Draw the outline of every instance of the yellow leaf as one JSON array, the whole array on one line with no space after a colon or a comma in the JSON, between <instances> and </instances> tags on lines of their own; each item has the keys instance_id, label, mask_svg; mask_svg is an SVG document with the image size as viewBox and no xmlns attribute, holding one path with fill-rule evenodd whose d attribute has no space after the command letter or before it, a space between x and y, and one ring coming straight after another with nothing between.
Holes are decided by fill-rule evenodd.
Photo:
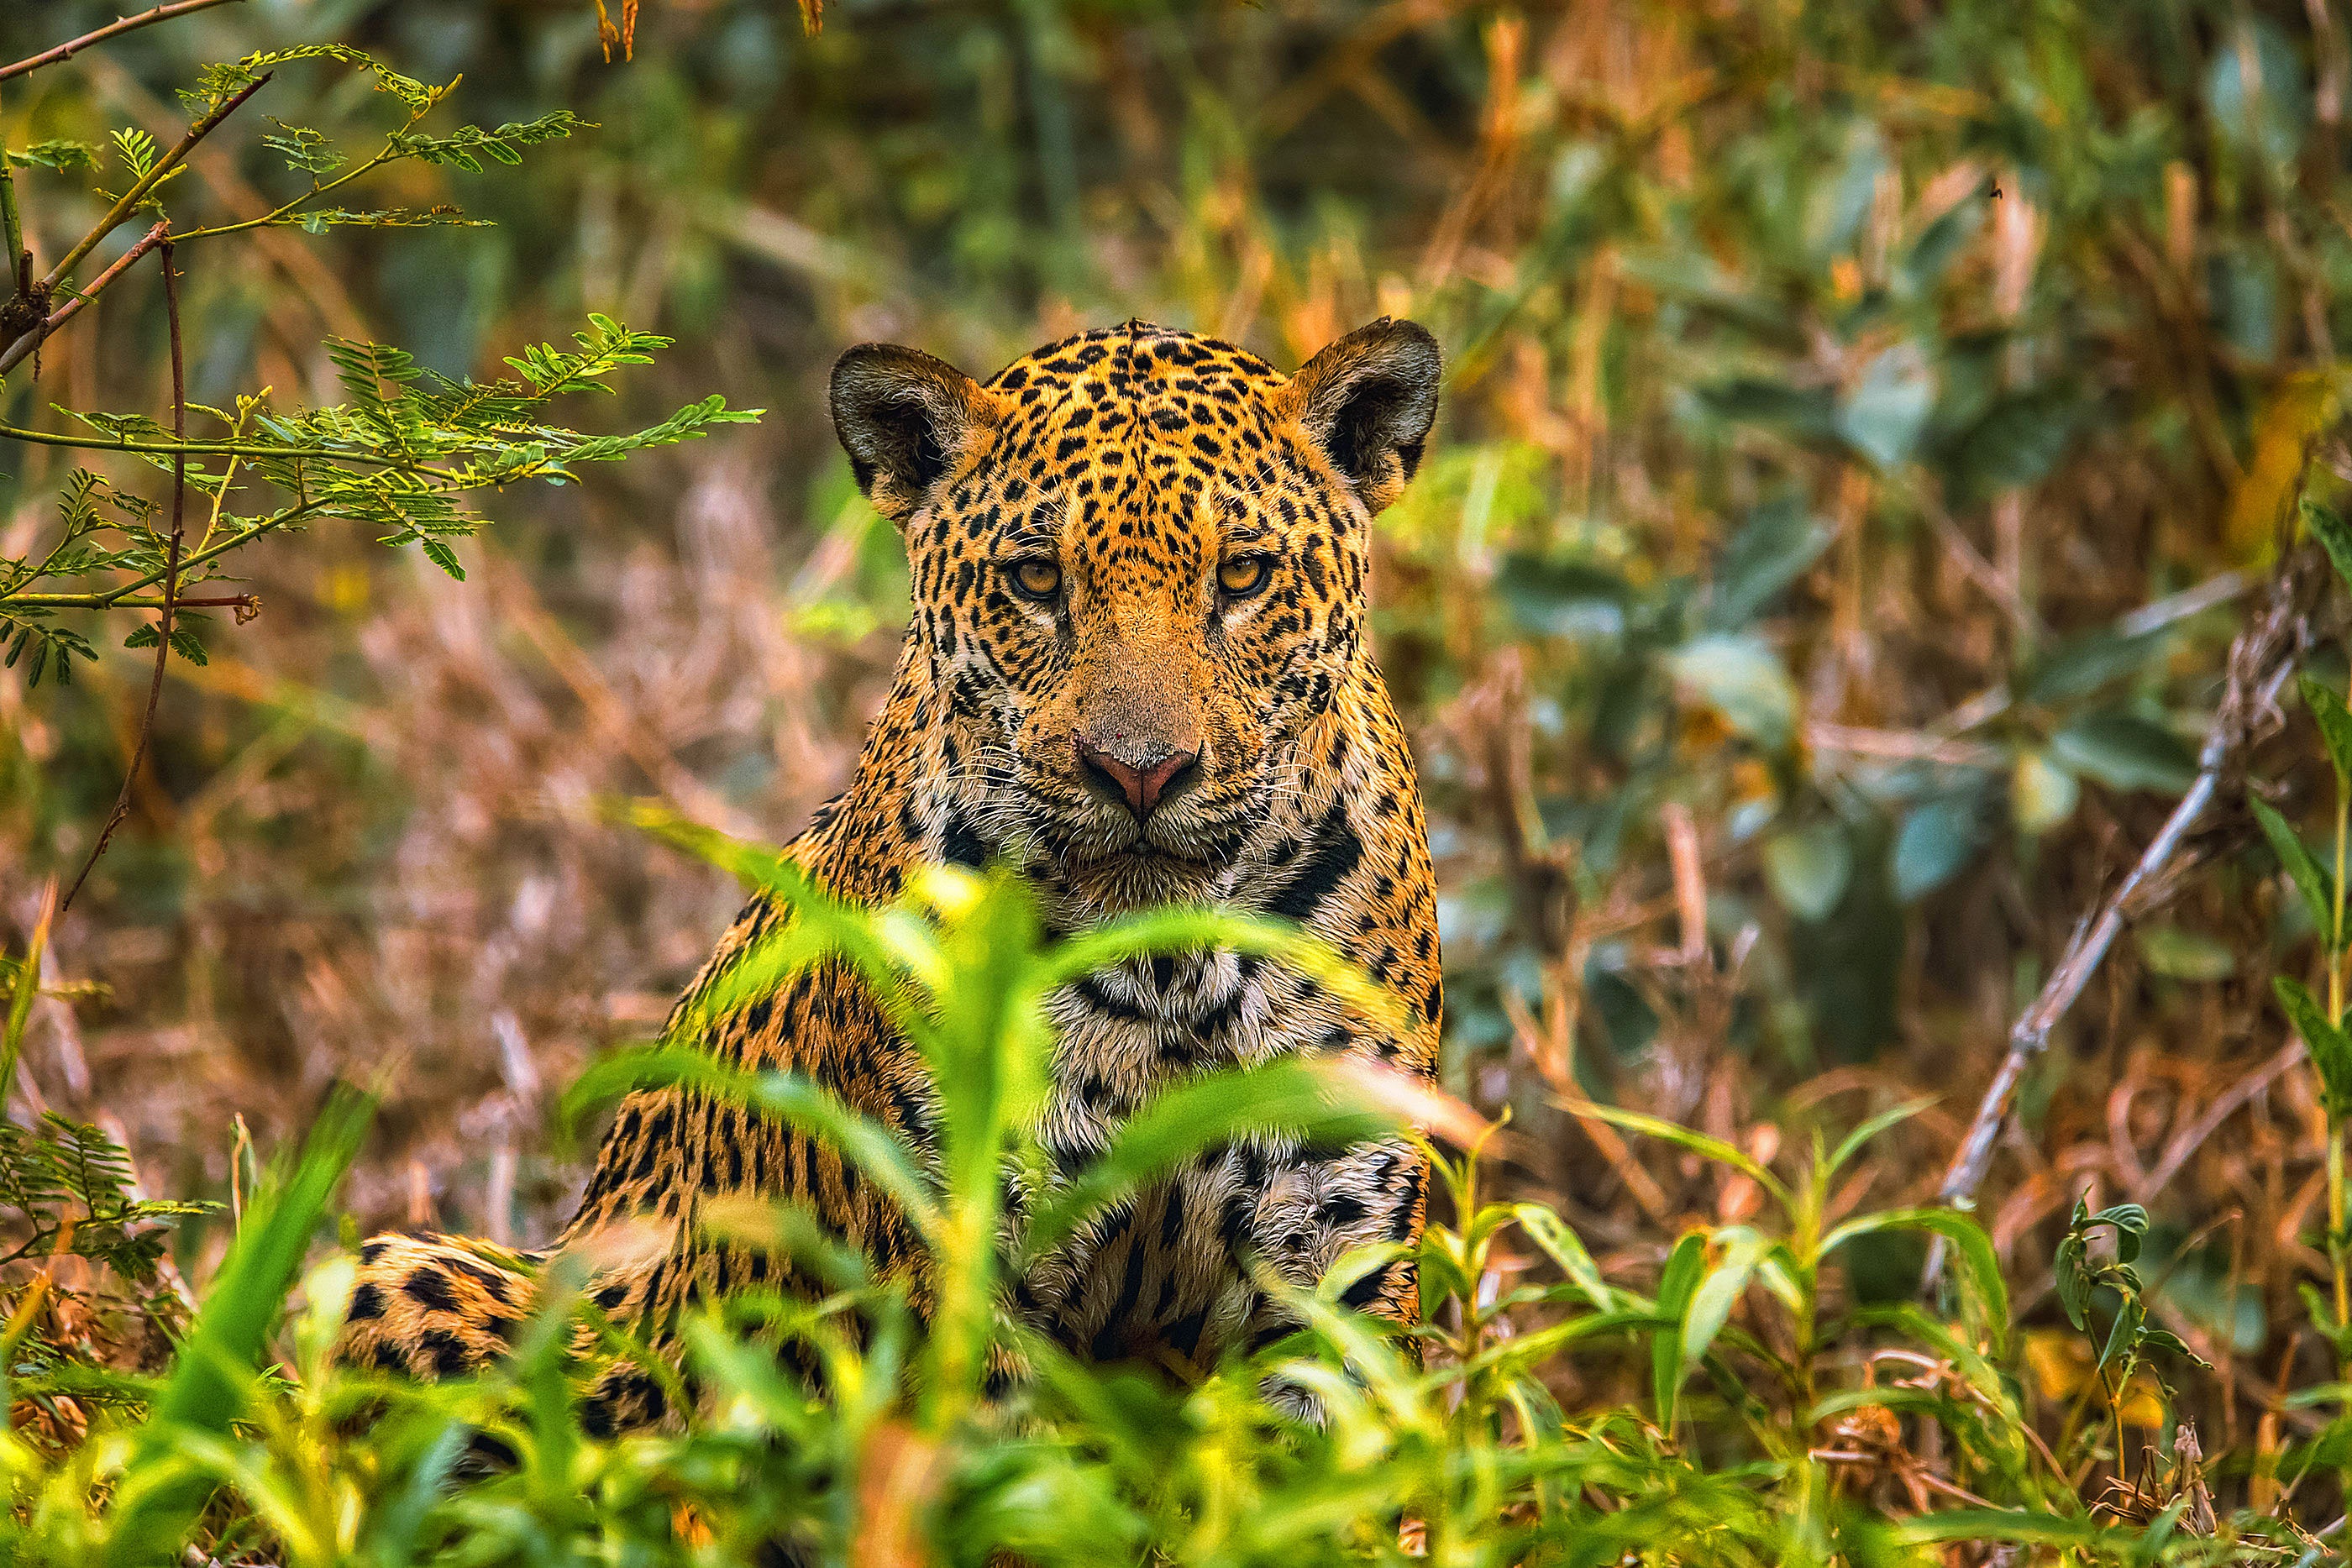
<instances>
[{"instance_id":1,"label":"yellow leaf","mask_svg":"<svg viewBox=\"0 0 2352 1568\"><path fill-rule=\"evenodd\" d=\"M2042 1400L2055 1402L2072 1398L2091 1376L2095 1363L2090 1348L2080 1337L2066 1330L2041 1329L2029 1332L2024 1337L2024 1357Z\"/></svg>"},{"instance_id":2,"label":"yellow leaf","mask_svg":"<svg viewBox=\"0 0 2352 1568\"><path fill-rule=\"evenodd\" d=\"M2160 1388L2149 1375L2136 1375L2126 1389L2119 1411L2121 1421L2128 1427L2149 1429L2161 1429L2167 1422L2166 1409Z\"/></svg>"},{"instance_id":3,"label":"yellow leaf","mask_svg":"<svg viewBox=\"0 0 2352 1568\"><path fill-rule=\"evenodd\" d=\"M2306 444L2335 413L2341 401L2336 378L2324 372L2305 372L2284 379L2257 418L2254 452L2231 501L2225 535L2231 559L2251 565L2269 556L2276 525L2300 477Z\"/></svg>"}]
</instances>

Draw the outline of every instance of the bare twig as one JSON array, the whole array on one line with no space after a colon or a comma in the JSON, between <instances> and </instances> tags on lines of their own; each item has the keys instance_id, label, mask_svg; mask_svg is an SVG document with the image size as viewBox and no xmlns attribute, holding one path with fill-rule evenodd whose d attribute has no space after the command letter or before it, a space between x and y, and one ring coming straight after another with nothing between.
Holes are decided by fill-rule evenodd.
<instances>
[{"instance_id":1,"label":"bare twig","mask_svg":"<svg viewBox=\"0 0 2352 1568\"><path fill-rule=\"evenodd\" d=\"M26 329L0 353L0 375L14 368L82 309L89 302L158 245L163 244L169 233L169 222L158 222L84 289L79 290L62 306Z\"/></svg>"},{"instance_id":2,"label":"bare twig","mask_svg":"<svg viewBox=\"0 0 2352 1568\"><path fill-rule=\"evenodd\" d=\"M233 0L177 0L119 20L31 57L0 67L0 81L64 61L81 50L139 28L229 3Z\"/></svg>"},{"instance_id":3,"label":"bare twig","mask_svg":"<svg viewBox=\"0 0 2352 1568\"><path fill-rule=\"evenodd\" d=\"M2289 557L2273 579L2263 610L2239 634L2230 650L2226 688L2199 758L2197 778L2131 871L2092 916L2080 923L2040 995L2011 1028L2009 1050L1941 1186L1940 1199L1948 1206L1968 1203L1982 1182L2014 1091L2026 1068L2047 1046L2051 1034L2083 992L2127 919L2136 915L2217 794L2223 770L2271 707L2303 654L2305 631L2297 607L2305 582L2314 570L2317 552L2307 545ZM1944 1254L1940 1238L1931 1250L1922 1286L1929 1289L1940 1276Z\"/></svg>"},{"instance_id":4,"label":"bare twig","mask_svg":"<svg viewBox=\"0 0 2352 1568\"><path fill-rule=\"evenodd\" d=\"M2277 1051L2263 1065L2219 1095L2189 1126L2174 1138L2158 1160L2130 1190L2129 1201L2146 1204L2171 1180L2193 1155L2232 1115L2304 1059L2308 1052L2299 1037ZM2189 1249L2183 1248L2180 1257L2187 1257Z\"/></svg>"},{"instance_id":5,"label":"bare twig","mask_svg":"<svg viewBox=\"0 0 2352 1568\"><path fill-rule=\"evenodd\" d=\"M184 532L185 454L174 454L171 533L163 583L153 674L135 746L118 800L60 907L60 913L70 904L121 821L127 817L131 795L148 747L170 654ZM174 439L184 440L187 405L179 298L173 245L167 237L161 245L173 399Z\"/></svg>"}]
</instances>

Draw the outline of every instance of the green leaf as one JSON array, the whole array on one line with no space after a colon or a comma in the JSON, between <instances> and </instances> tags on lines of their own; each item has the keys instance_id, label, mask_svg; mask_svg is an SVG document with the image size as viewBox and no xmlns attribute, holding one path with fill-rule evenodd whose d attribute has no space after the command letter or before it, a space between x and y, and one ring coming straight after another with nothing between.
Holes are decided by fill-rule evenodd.
<instances>
[{"instance_id":1,"label":"green leaf","mask_svg":"<svg viewBox=\"0 0 2352 1568\"><path fill-rule=\"evenodd\" d=\"M1898 467L1912 453L1933 409L1937 392L1935 374L1916 345L1906 342L1891 346L1874 357L1861 380L1843 399L1837 415L1838 431L1846 442L1884 470Z\"/></svg>"},{"instance_id":2,"label":"green leaf","mask_svg":"<svg viewBox=\"0 0 2352 1568\"><path fill-rule=\"evenodd\" d=\"M2028 700L2039 704L2086 694L2116 679L2144 669L2166 638L2163 630L2135 632L2102 628L2076 634L2056 644L2037 662L2021 694Z\"/></svg>"},{"instance_id":3,"label":"green leaf","mask_svg":"<svg viewBox=\"0 0 2352 1568\"><path fill-rule=\"evenodd\" d=\"M2251 792L2247 802L2279 861L2305 902L2324 947L2332 952L2339 948L2338 936L2334 930L2332 875L2317 864L2301 840L2279 812Z\"/></svg>"},{"instance_id":4,"label":"green leaf","mask_svg":"<svg viewBox=\"0 0 2352 1568\"><path fill-rule=\"evenodd\" d=\"M1787 439L1807 444L1826 442L1837 434L1839 413L1831 392L1824 388L1794 386L1780 381L1754 377L1738 377L1697 389L1701 405L1719 420L1761 427Z\"/></svg>"},{"instance_id":5,"label":"green leaf","mask_svg":"<svg viewBox=\"0 0 2352 1568\"><path fill-rule=\"evenodd\" d=\"M453 579L461 581L466 580L466 574L453 549L442 540L427 538L420 540L421 548L425 556Z\"/></svg>"},{"instance_id":6,"label":"green leaf","mask_svg":"<svg viewBox=\"0 0 2352 1568\"><path fill-rule=\"evenodd\" d=\"M95 144L79 141L44 140L21 150L7 150L6 162L19 167L41 167L60 172L97 169L99 150Z\"/></svg>"},{"instance_id":7,"label":"green leaf","mask_svg":"<svg viewBox=\"0 0 2352 1568\"><path fill-rule=\"evenodd\" d=\"M2162 1350L2180 1356L2200 1368L2210 1369L2210 1364L2199 1355L2175 1333L2161 1328L2145 1328L2140 1336L2141 1350Z\"/></svg>"},{"instance_id":8,"label":"green leaf","mask_svg":"<svg viewBox=\"0 0 2352 1568\"><path fill-rule=\"evenodd\" d=\"M2232 947L2207 935L2191 932L2173 924L2153 927L2135 927L2135 941L2144 964L2153 973L2176 980L2207 983L2227 979L2237 972L2239 958Z\"/></svg>"},{"instance_id":9,"label":"green leaf","mask_svg":"<svg viewBox=\"0 0 2352 1568\"><path fill-rule=\"evenodd\" d=\"M1680 1340L1681 1372L1685 1375L1699 1364L1720 1333L1734 1306L1775 1242L1743 1227L1726 1231L1724 1254L1707 1268L1691 1291L1682 1320Z\"/></svg>"},{"instance_id":10,"label":"green leaf","mask_svg":"<svg viewBox=\"0 0 2352 1568\"><path fill-rule=\"evenodd\" d=\"M2344 698L2306 673L2298 676L2301 694L2319 730L2335 771L2340 791L2352 784L2352 711L2347 711Z\"/></svg>"},{"instance_id":11,"label":"green leaf","mask_svg":"<svg viewBox=\"0 0 2352 1568\"><path fill-rule=\"evenodd\" d=\"M1965 1509L1935 1511L1903 1520L1895 1528L1903 1539L1918 1543L2000 1542L2071 1546L2108 1546L2117 1561L2135 1561L2132 1550L2138 1542L2137 1531L2104 1526L2088 1517L2067 1517L2039 1510Z\"/></svg>"},{"instance_id":12,"label":"green leaf","mask_svg":"<svg viewBox=\"0 0 2352 1568\"><path fill-rule=\"evenodd\" d=\"M506 123L492 131L467 124L443 137L396 132L387 143L395 156L416 159L426 163L453 165L475 173L482 172L484 158L508 165L520 164L523 148L566 137L589 125L569 110L559 110L530 121Z\"/></svg>"},{"instance_id":13,"label":"green leaf","mask_svg":"<svg viewBox=\"0 0 2352 1568\"><path fill-rule=\"evenodd\" d=\"M1255 1133L1286 1131L1317 1145L1341 1145L1397 1134L1399 1124L1353 1095L1345 1081L1312 1061L1286 1060L1216 1072L1170 1089L1151 1100L1118 1129L1105 1151L1040 1204L1028 1227L1023 1248L1033 1259L1056 1247L1090 1217L1135 1192L1148 1181L1204 1149Z\"/></svg>"},{"instance_id":14,"label":"green leaf","mask_svg":"<svg viewBox=\"0 0 2352 1568\"><path fill-rule=\"evenodd\" d=\"M2052 738L2051 754L2066 767L2119 791L2147 789L2176 794L2185 791L2196 777L2196 758L2171 729L2126 710L2109 709L2079 717Z\"/></svg>"},{"instance_id":15,"label":"green leaf","mask_svg":"<svg viewBox=\"0 0 2352 1568\"><path fill-rule=\"evenodd\" d=\"M1614 641L1624 633L1633 590L1624 578L1606 569L1582 561L1562 560L1528 553L1514 553L1504 558L1495 586L1517 625L1530 634L1593 641Z\"/></svg>"},{"instance_id":16,"label":"green leaf","mask_svg":"<svg viewBox=\"0 0 2352 1568\"><path fill-rule=\"evenodd\" d=\"M1717 567L1707 618L1711 627L1734 632L1748 624L1814 563L1835 538L1835 529L1809 512L1801 497L1791 495L1757 507L1725 548Z\"/></svg>"},{"instance_id":17,"label":"green leaf","mask_svg":"<svg viewBox=\"0 0 2352 1568\"><path fill-rule=\"evenodd\" d=\"M796 1074L779 1072L746 1073L698 1051L659 1047L620 1053L593 1065L563 1097L562 1116L572 1124L595 1106L630 1092L674 1087L690 1088L728 1102L744 1104L826 1140L899 1207L911 1226L927 1237L935 1232L940 1219L933 1186L912 1155L887 1127L858 1113L829 1090Z\"/></svg>"},{"instance_id":18,"label":"green leaf","mask_svg":"<svg viewBox=\"0 0 2352 1568\"><path fill-rule=\"evenodd\" d=\"M1612 1311L1615 1303L1615 1295L1607 1285L1594 1260L1576 1232L1555 1211L1541 1205L1523 1202L1512 1206L1511 1213L1521 1228L1599 1311Z\"/></svg>"},{"instance_id":19,"label":"green leaf","mask_svg":"<svg viewBox=\"0 0 2352 1568\"><path fill-rule=\"evenodd\" d=\"M292 125L273 117L269 122L278 127L279 134L261 136L262 144L278 154L290 169L318 177L331 173L346 161L320 131L310 127Z\"/></svg>"},{"instance_id":20,"label":"green leaf","mask_svg":"<svg viewBox=\"0 0 2352 1568\"><path fill-rule=\"evenodd\" d=\"M1980 1307L1980 1327L1994 1347L1994 1359L2004 1356L2010 1322L2009 1299L2005 1281L1990 1239L1972 1218L1957 1210L1939 1207L1918 1207L1871 1213L1837 1227L1822 1241L1821 1253L1825 1258L1856 1237L1892 1228L1922 1229L1939 1236L1950 1243L1963 1269L1963 1277Z\"/></svg>"},{"instance_id":21,"label":"green leaf","mask_svg":"<svg viewBox=\"0 0 2352 1568\"><path fill-rule=\"evenodd\" d=\"M1685 1372L1682 1352L1682 1327L1694 1291L1706 1265L1706 1237L1696 1231L1684 1235L1670 1253L1662 1274L1656 1303L1661 1324L1653 1336L1653 1390L1659 1426L1670 1434L1674 1427L1678 1394Z\"/></svg>"},{"instance_id":22,"label":"green leaf","mask_svg":"<svg viewBox=\"0 0 2352 1568\"><path fill-rule=\"evenodd\" d=\"M1878 1134L1904 1123L1930 1108L1937 1103L1935 1096L1924 1096L1889 1108L1867 1118L1853 1129L1837 1145L1823 1167L1826 1172L1835 1173Z\"/></svg>"},{"instance_id":23,"label":"green leaf","mask_svg":"<svg viewBox=\"0 0 2352 1568\"><path fill-rule=\"evenodd\" d=\"M1962 439L1957 455L1957 466L1981 495L2035 486L2049 476L2064 455L2084 410L2074 398L2055 390L2044 389L1997 402Z\"/></svg>"},{"instance_id":24,"label":"green leaf","mask_svg":"<svg viewBox=\"0 0 2352 1568\"><path fill-rule=\"evenodd\" d=\"M1835 908L1847 885L1853 864L1851 844L1842 823L1824 821L1772 834L1763 845L1762 861L1768 884L1783 907L1805 921L1822 921Z\"/></svg>"},{"instance_id":25,"label":"green leaf","mask_svg":"<svg viewBox=\"0 0 2352 1568\"><path fill-rule=\"evenodd\" d=\"M2321 1079L2323 1105L2332 1118L2341 1119L2352 1113L2352 1040L2342 1028L2333 1022L2307 988L2289 977L2273 977L2274 995L2305 1041L2314 1065Z\"/></svg>"}]
</instances>

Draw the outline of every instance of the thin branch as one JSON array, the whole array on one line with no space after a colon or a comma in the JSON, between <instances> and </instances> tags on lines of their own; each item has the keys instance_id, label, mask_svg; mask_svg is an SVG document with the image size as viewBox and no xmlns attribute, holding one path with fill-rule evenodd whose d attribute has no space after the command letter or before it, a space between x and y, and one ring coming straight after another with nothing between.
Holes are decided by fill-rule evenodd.
<instances>
[{"instance_id":1,"label":"thin branch","mask_svg":"<svg viewBox=\"0 0 2352 1568\"><path fill-rule=\"evenodd\" d=\"M277 446L229 442L143 442L111 437L48 433L0 423L0 439L56 447L159 455L226 456L236 458L277 458L371 465L401 473L419 475L461 485L469 483L464 476L453 470L426 465L410 457L385 455L361 450ZM0 372L13 361L0 361Z\"/></svg>"},{"instance_id":2,"label":"thin branch","mask_svg":"<svg viewBox=\"0 0 2352 1568\"><path fill-rule=\"evenodd\" d=\"M159 222L84 288L52 313L25 331L0 354L0 374L4 374L37 350L42 343L62 327L123 273L166 238L169 229L168 222Z\"/></svg>"},{"instance_id":3,"label":"thin branch","mask_svg":"<svg viewBox=\"0 0 2352 1568\"><path fill-rule=\"evenodd\" d=\"M59 910L68 907L120 824L127 817L132 790L149 747L171 648L184 530L185 455L174 455L171 532L157 630L157 648L151 685L133 751L119 798ZM167 238L161 246L173 385L174 435L184 438L187 407L181 316L173 246Z\"/></svg>"},{"instance_id":4,"label":"thin branch","mask_svg":"<svg viewBox=\"0 0 2352 1568\"><path fill-rule=\"evenodd\" d=\"M134 596L113 598L101 606L85 602L98 595L52 595L28 594L9 596L6 601L10 606L79 609L159 609L165 603L163 596ZM250 612L257 609L260 601L258 594L249 592L209 597L178 596L173 601L179 609L229 608ZM193 557L182 562L183 572L194 563Z\"/></svg>"},{"instance_id":5,"label":"thin branch","mask_svg":"<svg viewBox=\"0 0 2352 1568\"><path fill-rule=\"evenodd\" d=\"M58 263L37 286L43 296L54 292L89 253L109 234L125 219L138 205L209 133L269 80L273 73L265 73L226 99L190 127L186 134L143 177L131 187L95 227Z\"/></svg>"},{"instance_id":6,"label":"thin branch","mask_svg":"<svg viewBox=\"0 0 2352 1568\"><path fill-rule=\"evenodd\" d=\"M148 11L119 20L39 54L0 68L1 81L64 61L81 50L145 26L232 2L228 0L176 0L173 3L159 5Z\"/></svg>"},{"instance_id":7,"label":"thin branch","mask_svg":"<svg viewBox=\"0 0 2352 1568\"><path fill-rule=\"evenodd\" d=\"M361 178L399 156L400 138L412 131L430 110L415 112L377 153L322 184L314 180L310 189L291 200L262 214L194 231L179 237L181 241L208 239L274 225L317 200Z\"/></svg>"},{"instance_id":8,"label":"thin branch","mask_svg":"<svg viewBox=\"0 0 2352 1568\"><path fill-rule=\"evenodd\" d=\"M2093 915L2080 923L2036 1001L2018 1019L2011 1032L2009 1049L1946 1176L1938 1197L1947 1206L1969 1203L1981 1184L2015 1090L2027 1066L2045 1050L2053 1030L2084 990L2127 920L2145 911L2137 906L2156 885L2218 793L2223 771L2272 707L2303 653L2305 632L2297 606L2304 585L2315 569L2316 551L2307 545L2288 557L2273 580L2263 609L2238 635L2230 650L2225 693L2200 752L2197 778L2127 875ZM1931 1250L1922 1286L1930 1289L1940 1275L1944 1251L1940 1238Z\"/></svg>"},{"instance_id":9,"label":"thin branch","mask_svg":"<svg viewBox=\"0 0 2352 1568\"><path fill-rule=\"evenodd\" d=\"M0 595L0 612L16 603L37 604L47 608L110 609L121 603L131 595L166 578L166 569L161 569L107 591L82 594ZM234 534L211 546L188 553L178 565L181 571L198 566L258 537L316 515L333 503L328 498L296 506Z\"/></svg>"}]
</instances>

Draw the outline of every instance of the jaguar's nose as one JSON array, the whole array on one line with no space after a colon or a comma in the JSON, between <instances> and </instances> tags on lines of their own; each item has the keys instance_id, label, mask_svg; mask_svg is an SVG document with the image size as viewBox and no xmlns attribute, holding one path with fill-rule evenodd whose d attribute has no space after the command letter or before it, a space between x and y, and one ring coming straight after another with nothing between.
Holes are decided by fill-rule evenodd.
<instances>
[{"instance_id":1,"label":"jaguar's nose","mask_svg":"<svg viewBox=\"0 0 2352 1568\"><path fill-rule=\"evenodd\" d=\"M1073 737L1082 774L1107 796L1126 805L1139 822L1147 819L1161 801L1181 791L1197 770L1199 749L1171 751L1145 763L1132 763L1080 735Z\"/></svg>"}]
</instances>

